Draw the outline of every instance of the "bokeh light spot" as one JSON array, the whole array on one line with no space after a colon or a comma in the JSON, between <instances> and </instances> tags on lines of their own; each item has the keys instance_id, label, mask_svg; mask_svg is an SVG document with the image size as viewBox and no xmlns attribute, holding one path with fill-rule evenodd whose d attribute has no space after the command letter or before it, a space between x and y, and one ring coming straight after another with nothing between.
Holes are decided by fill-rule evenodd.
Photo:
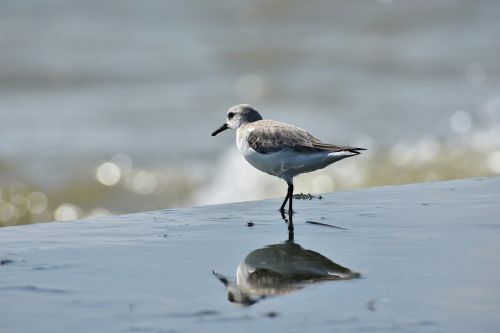
<instances>
[{"instance_id":1,"label":"bokeh light spot","mask_svg":"<svg viewBox=\"0 0 500 333\"><path fill-rule=\"evenodd\" d=\"M112 214L109 210L102 208L95 208L90 211L86 217L86 218L90 218L106 216L112 215Z\"/></svg>"},{"instance_id":2,"label":"bokeh light spot","mask_svg":"<svg viewBox=\"0 0 500 333\"><path fill-rule=\"evenodd\" d=\"M99 182L104 185L108 186L112 186L118 183L121 177L121 171L119 167L115 163L111 162L105 162L98 167L96 171L96 177Z\"/></svg>"},{"instance_id":3,"label":"bokeh light spot","mask_svg":"<svg viewBox=\"0 0 500 333\"><path fill-rule=\"evenodd\" d=\"M27 204L28 208L32 214L40 214L44 212L47 208L48 202L48 200L44 193L38 192L31 192L27 197Z\"/></svg>"},{"instance_id":4,"label":"bokeh light spot","mask_svg":"<svg viewBox=\"0 0 500 333\"><path fill-rule=\"evenodd\" d=\"M144 171L139 171L135 176L133 182L133 187L134 191L138 193L143 195L147 195L153 193L157 186L157 181L156 177L152 174Z\"/></svg>"},{"instance_id":5,"label":"bokeh light spot","mask_svg":"<svg viewBox=\"0 0 500 333\"><path fill-rule=\"evenodd\" d=\"M466 67L465 74L466 77L469 82L474 85L478 85L482 83L486 80L487 76L485 71L483 67L480 63L476 62L473 62Z\"/></svg>"},{"instance_id":6,"label":"bokeh light spot","mask_svg":"<svg viewBox=\"0 0 500 333\"><path fill-rule=\"evenodd\" d=\"M26 197L20 194L16 194L12 196L10 201L14 204L18 206L25 205L26 203Z\"/></svg>"},{"instance_id":7,"label":"bokeh light spot","mask_svg":"<svg viewBox=\"0 0 500 333\"><path fill-rule=\"evenodd\" d=\"M65 203L63 203L55 210L54 215L56 221L69 221L78 219L80 214L79 213L79 208L76 206L71 204Z\"/></svg>"},{"instance_id":8,"label":"bokeh light spot","mask_svg":"<svg viewBox=\"0 0 500 333\"><path fill-rule=\"evenodd\" d=\"M5 200L0 200L0 221L4 222L8 222L9 221L13 218L15 213L14 208L14 206L9 202Z\"/></svg>"},{"instance_id":9,"label":"bokeh light spot","mask_svg":"<svg viewBox=\"0 0 500 333\"><path fill-rule=\"evenodd\" d=\"M500 174L500 151L495 151L488 156L487 160L487 164L490 170L493 172Z\"/></svg>"},{"instance_id":10,"label":"bokeh light spot","mask_svg":"<svg viewBox=\"0 0 500 333\"><path fill-rule=\"evenodd\" d=\"M112 156L111 161L112 162L116 164L119 168L122 176L126 175L131 172L133 168L133 164L132 160L127 154L121 153L117 153Z\"/></svg>"}]
</instances>

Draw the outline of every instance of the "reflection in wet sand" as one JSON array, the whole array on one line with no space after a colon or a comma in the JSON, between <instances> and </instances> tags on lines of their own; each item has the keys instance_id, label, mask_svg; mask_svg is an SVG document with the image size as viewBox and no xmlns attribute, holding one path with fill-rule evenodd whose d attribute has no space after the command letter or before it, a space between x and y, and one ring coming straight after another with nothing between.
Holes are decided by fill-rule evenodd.
<instances>
[{"instance_id":1,"label":"reflection in wet sand","mask_svg":"<svg viewBox=\"0 0 500 333\"><path fill-rule=\"evenodd\" d=\"M266 246L250 252L242 262L237 266L236 281L214 271L214 275L226 286L228 301L249 306L268 296L284 295L300 289L309 284L326 281L351 279L360 277L360 274L338 264L319 253L304 248L293 241L293 224L289 216L289 238L285 242Z\"/></svg>"}]
</instances>

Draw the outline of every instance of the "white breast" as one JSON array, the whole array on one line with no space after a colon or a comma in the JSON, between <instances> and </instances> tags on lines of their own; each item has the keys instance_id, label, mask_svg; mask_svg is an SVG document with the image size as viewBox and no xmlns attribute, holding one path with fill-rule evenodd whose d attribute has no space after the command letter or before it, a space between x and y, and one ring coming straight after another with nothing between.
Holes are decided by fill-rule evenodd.
<instances>
[{"instance_id":1,"label":"white breast","mask_svg":"<svg viewBox=\"0 0 500 333\"><path fill-rule=\"evenodd\" d=\"M252 130L251 128L247 128L246 130L241 130L239 127L236 132L236 143L239 151L244 155L245 155L246 151L250 148L248 142L248 138Z\"/></svg>"},{"instance_id":2,"label":"white breast","mask_svg":"<svg viewBox=\"0 0 500 333\"><path fill-rule=\"evenodd\" d=\"M253 166L259 170L272 175L280 177L281 171L278 165L280 160L275 158L276 153L270 154L261 154L251 148L248 142L248 137L252 130L253 129L248 127L243 130L237 129L236 142L238 149L245 159Z\"/></svg>"}]
</instances>

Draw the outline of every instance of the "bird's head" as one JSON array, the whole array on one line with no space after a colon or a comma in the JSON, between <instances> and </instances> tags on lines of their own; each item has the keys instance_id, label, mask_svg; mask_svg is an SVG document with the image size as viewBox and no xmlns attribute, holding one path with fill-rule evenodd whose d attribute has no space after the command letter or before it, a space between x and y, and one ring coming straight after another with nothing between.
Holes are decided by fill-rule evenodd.
<instances>
[{"instance_id":1,"label":"bird's head","mask_svg":"<svg viewBox=\"0 0 500 333\"><path fill-rule=\"evenodd\" d=\"M232 280L225 276L214 271L213 270L213 275L219 279L219 281L223 283L227 290L227 298L229 302L239 305L244 306L250 306L256 303L259 300L253 298L249 295L241 291L236 281Z\"/></svg>"},{"instance_id":2,"label":"bird's head","mask_svg":"<svg viewBox=\"0 0 500 333\"><path fill-rule=\"evenodd\" d=\"M228 111L226 121L222 126L212 133L212 137L223 131L229 128L234 129L238 129L242 125L248 123L254 122L262 119L261 115L251 106L247 104L242 104L231 107Z\"/></svg>"}]
</instances>

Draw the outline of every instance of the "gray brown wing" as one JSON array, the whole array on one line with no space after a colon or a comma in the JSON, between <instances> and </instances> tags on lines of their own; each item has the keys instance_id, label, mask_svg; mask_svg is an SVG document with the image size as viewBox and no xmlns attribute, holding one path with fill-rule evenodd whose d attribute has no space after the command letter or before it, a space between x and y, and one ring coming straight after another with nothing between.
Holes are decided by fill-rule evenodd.
<instances>
[{"instance_id":1,"label":"gray brown wing","mask_svg":"<svg viewBox=\"0 0 500 333\"><path fill-rule=\"evenodd\" d=\"M346 146L339 146L323 143L319 140L304 130L294 126L269 120L263 120L255 123L248 137L248 141L251 148L260 153L264 154L276 152L286 148L305 153L310 153L322 151L329 151L333 152L344 151L348 151L359 154L358 150L363 150L362 148L358 148Z\"/></svg>"}]
</instances>

